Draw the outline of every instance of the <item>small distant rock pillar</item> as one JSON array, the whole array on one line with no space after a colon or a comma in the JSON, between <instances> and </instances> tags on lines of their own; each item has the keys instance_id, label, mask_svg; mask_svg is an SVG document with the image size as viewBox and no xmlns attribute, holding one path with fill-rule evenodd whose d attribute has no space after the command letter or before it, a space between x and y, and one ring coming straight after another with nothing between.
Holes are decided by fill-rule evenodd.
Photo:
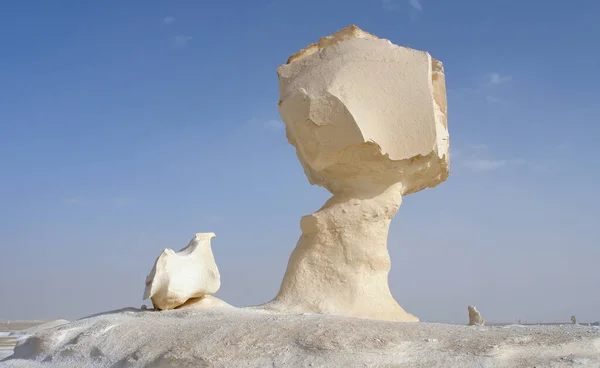
<instances>
[{"instance_id":1,"label":"small distant rock pillar","mask_svg":"<svg viewBox=\"0 0 600 368\"><path fill-rule=\"evenodd\" d=\"M469 319L469 323L468 324L473 326L482 326L486 323L485 322L479 311L477 310L475 306L468 306Z\"/></svg>"}]
</instances>

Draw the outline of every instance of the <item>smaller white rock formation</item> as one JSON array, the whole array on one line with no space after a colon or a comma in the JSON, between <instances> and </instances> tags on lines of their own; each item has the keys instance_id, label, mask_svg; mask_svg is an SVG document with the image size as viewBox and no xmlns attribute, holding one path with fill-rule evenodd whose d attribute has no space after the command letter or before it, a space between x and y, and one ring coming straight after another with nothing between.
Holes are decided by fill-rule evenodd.
<instances>
[{"instance_id":1,"label":"smaller white rock formation","mask_svg":"<svg viewBox=\"0 0 600 368\"><path fill-rule=\"evenodd\" d=\"M480 313L476 308L475 306L468 306L469 318L469 325L482 326L486 323L485 322Z\"/></svg>"},{"instance_id":2,"label":"smaller white rock formation","mask_svg":"<svg viewBox=\"0 0 600 368\"><path fill-rule=\"evenodd\" d=\"M182 306L190 299L203 297L214 294L220 288L220 276L211 247L211 239L215 237L215 233L197 233L187 246L176 253L171 249L165 249L157 259L151 272L146 279L146 287L143 300L151 298L153 304L156 309L163 310L173 309Z\"/></svg>"}]
</instances>

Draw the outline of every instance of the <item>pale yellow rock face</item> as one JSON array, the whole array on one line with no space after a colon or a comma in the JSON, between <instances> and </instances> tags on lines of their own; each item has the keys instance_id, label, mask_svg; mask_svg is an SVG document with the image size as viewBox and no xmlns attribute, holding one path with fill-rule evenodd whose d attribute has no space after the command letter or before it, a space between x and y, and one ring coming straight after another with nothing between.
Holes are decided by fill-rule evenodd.
<instances>
[{"instance_id":1,"label":"pale yellow rock face","mask_svg":"<svg viewBox=\"0 0 600 368\"><path fill-rule=\"evenodd\" d=\"M263 308L281 311L325 313L399 321L418 321L417 317L405 312L394 299L388 287L390 264L387 242L390 221L397 211L404 195L437 185L448 178L449 144L445 83L442 63L432 58L428 53L394 45L390 41L378 38L351 25L294 55L278 69L280 98L279 109L286 126L287 139L296 147L297 155L310 182L327 188L334 196L318 211L301 219L302 235L291 257L278 295Z\"/></svg>"},{"instance_id":2,"label":"pale yellow rock face","mask_svg":"<svg viewBox=\"0 0 600 368\"><path fill-rule=\"evenodd\" d=\"M182 306L192 298L202 298L213 294L220 288L220 276L211 247L211 239L215 237L215 233L197 233L187 246L176 253L171 249L165 249L157 259L151 272L146 279L146 286L143 300L151 298L153 304L156 309L165 310L173 309ZM201 305L214 305L219 304L216 298L201 299Z\"/></svg>"}]
</instances>

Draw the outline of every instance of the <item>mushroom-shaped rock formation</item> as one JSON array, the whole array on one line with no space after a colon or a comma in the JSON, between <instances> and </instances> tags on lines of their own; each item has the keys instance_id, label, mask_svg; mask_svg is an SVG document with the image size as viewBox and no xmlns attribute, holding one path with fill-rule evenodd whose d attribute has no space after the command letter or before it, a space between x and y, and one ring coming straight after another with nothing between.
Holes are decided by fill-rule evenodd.
<instances>
[{"instance_id":1,"label":"mushroom-shaped rock formation","mask_svg":"<svg viewBox=\"0 0 600 368\"><path fill-rule=\"evenodd\" d=\"M402 196L438 185L448 177L449 155L449 139L446 116L447 112L444 72L442 64L427 53L396 45L365 32L355 26L350 26L291 56L286 64L278 68L280 100L279 110L285 124L288 141L295 146L297 155L311 184L323 186L333 194L320 210L301 219L302 234L292 254L279 292L273 300L261 307L278 311L323 313L399 321L418 321L417 317L405 312L393 298L388 285L388 273L391 267L387 241L390 222L401 204Z\"/></svg>"},{"instance_id":2,"label":"mushroom-shaped rock formation","mask_svg":"<svg viewBox=\"0 0 600 368\"><path fill-rule=\"evenodd\" d=\"M165 310L172 309L182 306L190 299L203 297L214 294L220 288L220 276L211 247L211 239L215 237L215 233L197 233L187 246L176 253L171 249L165 249L157 259L151 272L146 279L146 286L143 300L151 298L153 304L156 309Z\"/></svg>"}]
</instances>

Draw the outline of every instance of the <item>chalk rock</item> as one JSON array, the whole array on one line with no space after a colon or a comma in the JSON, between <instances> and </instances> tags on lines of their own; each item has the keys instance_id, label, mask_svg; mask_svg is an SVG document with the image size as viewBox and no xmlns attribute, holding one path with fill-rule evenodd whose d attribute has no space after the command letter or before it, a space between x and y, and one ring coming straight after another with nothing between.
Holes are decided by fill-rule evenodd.
<instances>
[{"instance_id":1,"label":"chalk rock","mask_svg":"<svg viewBox=\"0 0 600 368\"><path fill-rule=\"evenodd\" d=\"M216 293L220 286L220 276L211 247L211 239L215 237L215 233L197 233L187 246L176 253L171 249L165 249L157 259L151 272L146 279L146 286L143 300L151 298L153 304L156 309L165 310L177 308L193 298L199 298Z\"/></svg>"},{"instance_id":2,"label":"chalk rock","mask_svg":"<svg viewBox=\"0 0 600 368\"><path fill-rule=\"evenodd\" d=\"M286 126L287 138L296 148L298 157L310 182L322 186L335 193L349 186L383 182L387 184L398 182L403 184L402 194L409 194L438 184L448 178L449 138L446 115L447 111L445 80L442 63L432 58L428 53L394 45L388 40L380 39L354 26L350 26L291 56L287 64L278 67L280 100L279 110Z\"/></svg>"},{"instance_id":3,"label":"chalk rock","mask_svg":"<svg viewBox=\"0 0 600 368\"><path fill-rule=\"evenodd\" d=\"M188 300L182 305L178 307L178 309L189 308L211 308L220 307L233 308L231 305L222 300L211 295L207 295L197 298L193 298Z\"/></svg>"},{"instance_id":4,"label":"chalk rock","mask_svg":"<svg viewBox=\"0 0 600 368\"><path fill-rule=\"evenodd\" d=\"M469 318L469 325L484 326L485 322L480 313L476 308L475 306L468 306Z\"/></svg>"},{"instance_id":5,"label":"chalk rock","mask_svg":"<svg viewBox=\"0 0 600 368\"><path fill-rule=\"evenodd\" d=\"M393 298L388 285L388 274L391 266L386 244L390 222L399 208L403 196L441 183L448 177L449 155L449 137L447 129L445 80L442 63L432 58L428 53L398 46L365 32L354 26L350 26L291 56L286 64L278 68L280 100L279 110L285 124L288 141L293 145L310 183L322 186L334 194L318 212L301 218L302 235L290 258L284 280L275 299L261 307L279 311L325 313L400 321L419 321L416 317L405 312Z\"/></svg>"}]
</instances>

